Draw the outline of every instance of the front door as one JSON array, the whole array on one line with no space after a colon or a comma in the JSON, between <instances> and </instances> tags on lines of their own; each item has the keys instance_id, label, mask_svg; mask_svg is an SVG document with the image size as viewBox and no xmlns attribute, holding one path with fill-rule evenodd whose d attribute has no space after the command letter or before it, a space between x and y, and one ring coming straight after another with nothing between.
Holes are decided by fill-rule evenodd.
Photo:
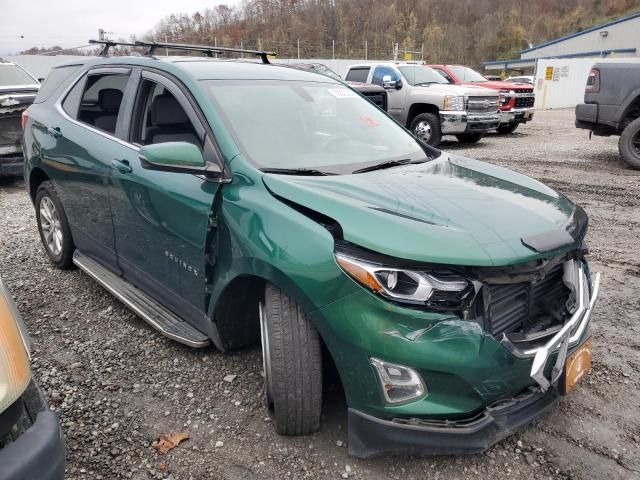
<instances>
[{"instance_id":1,"label":"front door","mask_svg":"<svg viewBox=\"0 0 640 480\"><path fill-rule=\"evenodd\" d=\"M398 121L403 123L405 112L407 87L403 83L400 73L394 68L390 66L378 66L373 70L371 83L384 87L386 89L388 97L388 113ZM385 86L385 77L397 86L391 87Z\"/></svg>"},{"instance_id":2,"label":"front door","mask_svg":"<svg viewBox=\"0 0 640 480\"><path fill-rule=\"evenodd\" d=\"M110 192L118 261L126 279L202 330L206 329L205 323L207 273L213 262L210 249L216 238L212 219L214 200L220 184L191 174L154 171L142 168L138 152L138 146L168 142L190 142L201 148L206 161L216 161L216 156L203 124L184 93L170 80L158 74L143 71L132 108L129 142L134 147L122 151L122 155L113 159L114 165L111 171Z\"/></svg>"}]
</instances>

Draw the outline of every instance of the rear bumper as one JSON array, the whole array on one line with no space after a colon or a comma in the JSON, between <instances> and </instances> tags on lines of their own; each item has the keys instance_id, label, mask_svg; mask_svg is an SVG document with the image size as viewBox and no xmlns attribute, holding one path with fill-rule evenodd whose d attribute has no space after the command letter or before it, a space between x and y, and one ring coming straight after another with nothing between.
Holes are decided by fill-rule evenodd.
<instances>
[{"instance_id":1,"label":"rear bumper","mask_svg":"<svg viewBox=\"0 0 640 480\"><path fill-rule=\"evenodd\" d=\"M494 113L482 114L474 114L463 111L440 111L441 132L445 135L451 134L476 133L486 132L498 127L501 121L501 114L498 110Z\"/></svg>"},{"instance_id":2,"label":"rear bumper","mask_svg":"<svg viewBox=\"0 0 640 480\"><path fill-rule=\"evenodd\" d=\"M0 177L19 177L23 176L24 162L23 157L21 153L4 156L0 154Z\"/></svg>"},{"instance_id":3,"label":"rear bumper","mask_svg":"<svg viewBox=\"0 0 640 480\"><path fill-rule=\"evenodd\" d=\"M527 108L514 108L510 110L506 111L502 111L502 117L501 122L502 124L525 123L533 119L535 111L535 107L531 107Z\"/></svg>"},{"instance_id":4,"label":"rear bumper","mask_svg":"<svg viewBox=\"0 0 640 480\"><path fill-rule=\"evenodd\" d=\"M0 450L0 480L18 480L27 479L50 480L63 480L65 470L65 448L64 441L56 413L48 409L41 391L36 385L31 384L26 393L28 397L25 401L26 407L30 417L36 417L31 426L13 441Z\"/></svg>"},{"instance_id":5,"label":"rear bumper","mask_svg":"<svg viewBox=\"0 0 640 480\"><path fill-rule=\"evenodd\" d=\"M482 452L497 442L511 435L549 410L558 402L560 395L557 389L553 388L544 393L539 389L532 389L510 400L498 402L471 419L455 421L427 421L418 419L398 420L384 420L352 409L348 411L349 453L357 457L366 458L384 454L411 454L416 455L435 454L470 454Z\"/></svg>"}]
</instances>

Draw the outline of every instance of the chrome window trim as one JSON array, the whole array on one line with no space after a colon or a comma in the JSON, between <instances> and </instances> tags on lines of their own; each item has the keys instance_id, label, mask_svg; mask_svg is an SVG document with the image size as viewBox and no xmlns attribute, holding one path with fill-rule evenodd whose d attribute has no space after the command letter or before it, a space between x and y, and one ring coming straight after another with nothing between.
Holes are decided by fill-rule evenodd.
<instances>
[{"instance_id":1,"label":"chrome window trim","mask_svg":"<svg viewBox=\"0 0 640 480\"><path fill-rule=\"evenodd\" d=\"M137 152L139 151L139 147L129 143L113 135L95 128L83 122L81 122L69 116L62 106L62 104L71 90L85 75L89 75L94 69L90 69L80 72L58 97L55 102L54 107L63 118L68 121L87 130L102 136L103 137L114 141ZM103 65L97 68L105 68Z\"/></svg>"}]
</instances>

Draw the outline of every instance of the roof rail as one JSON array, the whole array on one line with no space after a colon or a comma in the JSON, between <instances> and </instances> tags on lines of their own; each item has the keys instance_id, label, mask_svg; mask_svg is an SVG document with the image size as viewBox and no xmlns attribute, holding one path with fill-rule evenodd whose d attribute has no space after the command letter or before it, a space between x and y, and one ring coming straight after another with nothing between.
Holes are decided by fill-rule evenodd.
<instances>
[{"instance_id":1,"label":"roof rail","mask_svg":"<svg viewBox=\"0 0 640 480\"><path fill-rule=\"evenodd\" d=\"M104 46L99 55L107 57L110 47L120 45L124 46L143 47L147 48L146 56L150 56L154 55L156 49L161 48L176 50L200 52L207 54L207 56L212 57L216 54L221 53L241 53L245 54L256 55L260 57L263 63L269 64L268 55L276 55L275 52L270 52L259 50L242 49L201 45L180 44L172 43L150 42L136 41L135 43L123 42L119 42L108 40L88 40L92 44L100 44Z\"/></svg>"}]
</instances>

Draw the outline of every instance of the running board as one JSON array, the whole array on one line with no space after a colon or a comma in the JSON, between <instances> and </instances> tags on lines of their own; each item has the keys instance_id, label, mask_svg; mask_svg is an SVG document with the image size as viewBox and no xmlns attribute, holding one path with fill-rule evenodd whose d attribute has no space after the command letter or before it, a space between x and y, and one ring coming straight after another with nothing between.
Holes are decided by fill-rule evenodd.
<instances>
[{"instance_id":1,"label":"running board","mask_svg":"<svg viewBox=\"0 0 640 480\"><path fill-rule=\"evenodd\" d=\"M76 249L73 256L73 262L77 266L132 310L161 334L176 341L191 347L200 348L208 346L210 342L207 336L160 304L148 295L125 280L113 273L97 262Z\"/></svg>"}]
</instances>

